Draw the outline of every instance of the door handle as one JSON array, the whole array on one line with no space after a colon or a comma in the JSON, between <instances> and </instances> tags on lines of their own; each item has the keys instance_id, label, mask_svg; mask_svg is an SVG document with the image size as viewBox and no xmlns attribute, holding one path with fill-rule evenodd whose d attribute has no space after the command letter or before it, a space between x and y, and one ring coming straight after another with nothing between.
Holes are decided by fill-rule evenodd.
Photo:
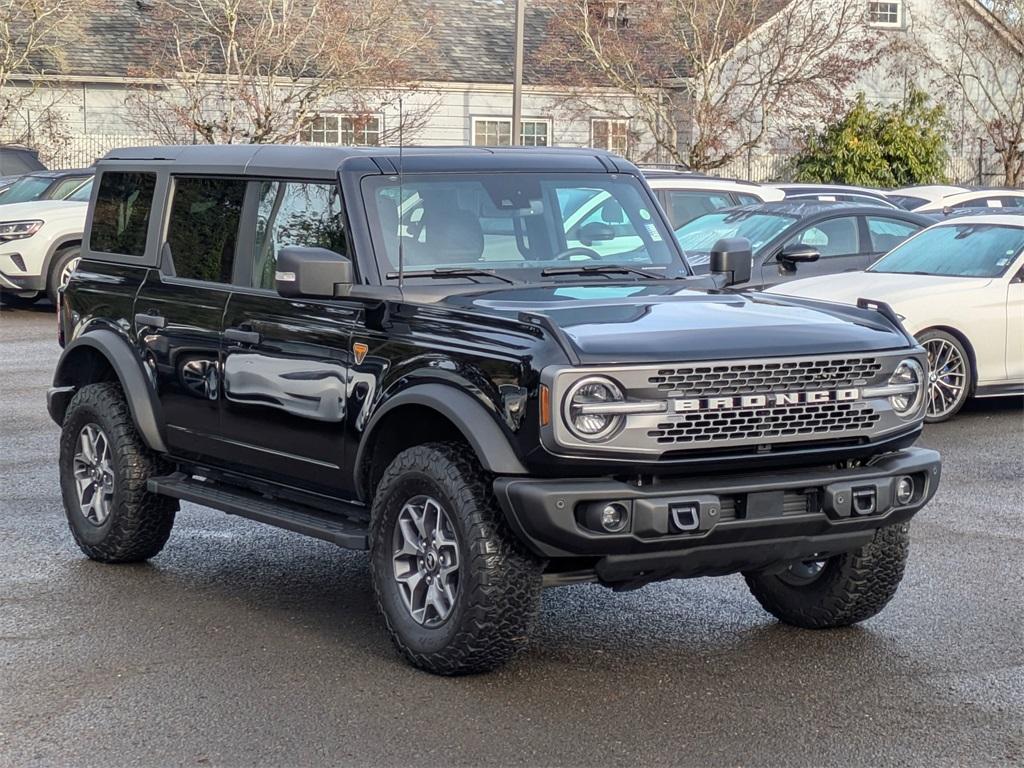
<instances>
[{"instance_id":1,"label":"door handle","mask_svg":"<svg viewBox=\"0 0 1024 768\"><path fill-rule=\"evenodd\" d=\"M157 314L137 313L134 318L136 324L140 326L147 326L159 329L165 328L166 324L166 318Z\"/></svg>"},{"instance_id":2,"label":"door handle","mask_svg":"<svg viewBox=\"0 0 1024 768\"><path fill-rule=\"evenodd\" d=\"M259 333L254 331L249 331L238 328L229 328L224 331L224 337L229 340L235 341L244 344L256 345L260 343L261 337Z\"/></svg>"}]
</instances>

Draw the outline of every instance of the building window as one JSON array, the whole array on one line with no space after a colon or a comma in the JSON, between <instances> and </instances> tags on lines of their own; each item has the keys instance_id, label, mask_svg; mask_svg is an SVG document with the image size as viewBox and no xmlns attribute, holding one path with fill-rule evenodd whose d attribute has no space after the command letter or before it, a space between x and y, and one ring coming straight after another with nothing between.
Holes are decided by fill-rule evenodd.
<instances>
[{"instance_id":1,"label":"building window","mask_svg":"<svg viewBox=\"0 0 1024 768\"><path fill-rule=\"evenodd\" d=\"M473 118L472 124L473 132L473 144L477 146L511 146L512 122L510 118ZM525 119L521 122L520 141L521 146L550 146L550 121L543 119Z\"/></svg>"},{"instance_id":2,"label":"building window","mask_svg":"<svg viewBox=\"0 0 1024 768\"><path fill-rule=\"evenodd\" d=\"M868 21L872 26L885 27L898 27L902 26L902 2L898 1L894 2L882 2L874 0L869 0L868 5Z\"/></svg>"},{"instance_id":3,"label":"building window","mask_svg":"<svg viewBox=\"0 0 1024 768\"><path fill-rule=\"evenodd\" d=\"M598 24L607 29L622 29L628 27L628 3L623 0L588 0L588 8L591 18Z\"/></svg>"},{"instance_id":4,"label":"building window","mask_svg":"<svg viewBox=\"0 0 1024 768\"><path fill-rule=\"evenodd\" d=\"M379 146L381 142L382 118L378 115L353 116L328 114L314 117L300 133L300 141L308 143L323 144L336 144L352 146Z\"/></svg>"},{"instance_id":5,"label":"building window","mask_svg":"<svg viewBox=\"0 0 1024 768\"><path fill-rule=\"evenodd\" d=\"M624 119L592 119L591 124L591 143L593 147L610 151L621 155L626 156L628 151L628 121Z\"/></svg>"}]
</instances>

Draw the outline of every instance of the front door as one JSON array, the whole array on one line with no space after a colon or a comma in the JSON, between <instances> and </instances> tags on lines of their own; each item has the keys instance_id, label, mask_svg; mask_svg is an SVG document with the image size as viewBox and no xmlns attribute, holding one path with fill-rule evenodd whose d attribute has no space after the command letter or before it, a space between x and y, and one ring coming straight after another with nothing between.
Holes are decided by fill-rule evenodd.
<instances>
[{"instance_id":1,"label":"front door","mask_svg":"<svg viewBox=\"0 0 1024 768\"><path fill-rule=\"evenodd\" d=\"M348 255L338 188L334 183L268 180L252 182L246 227L254 230L244 236L248 287L233 294L224 315L221 435L233 447L232 464L241 472L284 484L300 480L305 488L314 486L326 493L344 495L352 484L343 477L344 449L351 338L362 305L339 300L284 299L273 289L277 250L288 245L320 247Z\"/></svg>"},{"instance_id":2,"label":"front door","mask_svg":"<svg viewBox=\"0 0 1024 768\"><path fill-rule=\"evenodd\" d=\"M778 260L777 254L767 260L762 267L762 279L765 287L795 279L824 274L831 274L866 267L866 249L862 252L858 216L841 216L816 222L805 227L783 244L782 249L792 245L807 245L815 247L821 256L817 261L800 263L791 268Z\"/></svg>"},{"instance_id":3,"label":"front door","mask_svg":"<svg viewBox=\"0 0 1024 768\"><path fill-rule=\"evenodd\" d=\"M135 324L141 348L156 374L156 384L164 418L167 446L174 455L199 461L216 463L228 454L219 436L220 344L223 316L231 290L242 207L246 182L238 179L183 177L172 178L172 200L159 272L151 270L135 301Z\"/></svg>"}]
</instances>

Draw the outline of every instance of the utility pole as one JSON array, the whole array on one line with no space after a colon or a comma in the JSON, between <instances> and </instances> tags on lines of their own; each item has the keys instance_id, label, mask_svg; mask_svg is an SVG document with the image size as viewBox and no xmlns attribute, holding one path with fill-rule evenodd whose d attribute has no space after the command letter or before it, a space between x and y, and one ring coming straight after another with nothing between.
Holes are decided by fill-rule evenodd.
<instances>
[{"instance_id":1,"label":"utility pole","mask_svg":"<svg viewBox=\"0 0 1024 768\"><path fill-rule=\"evenodd\" d=\"M526 0L516 0L516 10L514 48L514 71L511 140L511 145L516 146L521 143L522 99L524 47L525 7Z\"/></svg>"}]
</instances>

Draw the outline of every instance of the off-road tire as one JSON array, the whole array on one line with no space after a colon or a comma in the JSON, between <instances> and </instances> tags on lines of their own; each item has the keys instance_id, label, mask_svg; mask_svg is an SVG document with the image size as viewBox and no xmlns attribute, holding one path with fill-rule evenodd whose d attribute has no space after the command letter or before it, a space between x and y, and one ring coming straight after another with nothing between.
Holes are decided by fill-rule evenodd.
<instances>
[{"instance_id":1,"label":"off-road tire","mask_svg":"<svg viewBox=\"0 0 1024 768\"><path fill-rule=\"evenodd\" d=\"M55 307L59 300L60 276L66 264L70 261L81 256L81 247L76 245L63 248L59 250L54 254L47 279L46 294Z\"/></svg>"},{"instance_id":2,"label":"off-road tire","mask_svg":"<svg viewBox=\"0 0 1024 768\"><path fill-rule=\"evenodd\" d=\"M171 532L178 504L174 499L149 493L146 488L147 478L168 471L162 460L144 445L135 427L129 409L119 385L107 382L84 386L74 395L64 418L60 442L60 479L65 511L72 534L78 547L91 559L107 563L123 563L143 561L155 555L163 548ZM114 473L113 504L109 515L102 525L92 524L82 513L74 478L73 462L80 430L89 423L97 424L109 440Z\"/></svg>"},{"instance_id":3,"label":"off-road tire","mask_svg":"<svg viewBox=\"0 0 1024 768\"><path fill-rule=\"evenodd\" d=\"M784 623L808 629L824 629L851 625L865 620L879 613L895 594L902 579L909 549L909 525L902 523L877 529L872 541L855 550L829 559L816 579L805 585L793 585L774 574L744 573L748 588L764 609Z\"/></svg>"},{"instance_id":4,"label":"off-road tire","mask_svg":"<svg viewBox=\"0 0 1024 768\"><path fill-rule=\"evenodd\" d=\"M505 663L526 644L540 604L542 562L530 555L515 537L495 501L489 478L467 446L456 443L429 443L401 451L384 472L374 494L370 532L371 570L376 602L398 651L414 666L442 676L487 672ZM425 492L442 503L453 525L460 550L460 579L455 604L447 621L434 629L416 623L401 598L392 567L393 530L399 513L408 500Z\"/></svg>"}]
</instances>

